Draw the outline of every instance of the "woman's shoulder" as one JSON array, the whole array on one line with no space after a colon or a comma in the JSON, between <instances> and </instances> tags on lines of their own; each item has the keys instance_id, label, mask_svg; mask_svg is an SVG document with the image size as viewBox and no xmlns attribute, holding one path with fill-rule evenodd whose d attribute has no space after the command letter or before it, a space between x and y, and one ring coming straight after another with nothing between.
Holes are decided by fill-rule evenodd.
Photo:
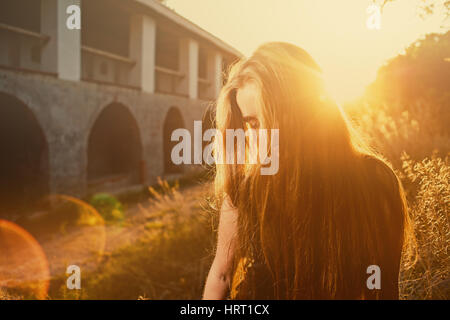
<instances>
[{"instance_id":1,"label":"woman's shoulder","mask_svg":"<svg viewBox=\"0 0 450 320\"><path fill-rule=\"evenodd\" d=\"M368 178L368 183L370 187L368 188L370 203L372 209L367 212L372 212L381 224L388 227L382 235L393 248L396 243L401 248L403 241L405 224L407 224L408 217L406 200L402 185L400 180L393 169L388 162L379 157L370 155L365 155L364 161Z\"/></svg>"},{"instance_id":2,"label":"woman's shoulder","mask_svg":"<svg viewBox=\"0 0 450 320\"><path fill-rule=\"evenodd\" d=\"M377 208L379 215L385 217L389 223L402 224L407 210L405 197L401 183L391 166L384 160L376 156L366 155L364 158L365 169L367 176L368 191L371 192L369 196L372 200L372 205ZM383 211L386 215L380 215Z\"/></svg>"},{"instance_id":3,"label":"woman's shoulder","mask_svg":"<svg viewBox=\"0 0 450 320\"><path fill-rule=\"evenodd\" d=\"M378 183L380 186L392 191L397 191L400 186L399 184L399 180L393 169L388 162L377 156L366 154L362 155L362 159L366 172L370 179L369 183Z\"/></svg>"}]
</instances>

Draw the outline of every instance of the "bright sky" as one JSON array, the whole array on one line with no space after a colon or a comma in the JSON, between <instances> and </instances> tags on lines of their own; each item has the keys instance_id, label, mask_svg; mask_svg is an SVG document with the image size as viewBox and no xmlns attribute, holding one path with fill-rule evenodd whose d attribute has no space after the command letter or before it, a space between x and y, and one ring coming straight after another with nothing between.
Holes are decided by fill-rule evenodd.
<instances>
[{"instance_id":1,"label":"bright sky","mask_svg":"<svg viewBox=\"0 0 450 320\"><path fill-rule=\"evenodd\" d=\"M377 30L369 30L365 24L370 15L366 11L372 0L167 0L166 4L180 14L236 48L248 57L259 44L269 41L287 41L296 44L309 52L322 68L330 91L340 103L358 97L367 85L375 79L377 70L385 61L401 52L406 46L426 33L446 31L442 28L443 14L438 13L423 20L417 15L417 3L421 0L398 0L386 6L381 17L381 28Z\"/></svg>"}]
</instances>

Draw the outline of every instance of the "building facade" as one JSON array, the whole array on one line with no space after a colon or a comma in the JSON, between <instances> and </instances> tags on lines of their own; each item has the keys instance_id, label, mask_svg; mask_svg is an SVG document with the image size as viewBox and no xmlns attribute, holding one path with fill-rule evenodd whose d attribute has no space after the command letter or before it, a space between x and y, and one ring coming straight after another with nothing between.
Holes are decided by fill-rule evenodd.
<instances>
[{"instance_id":1,"label":"building facade","mask_svg":"<svg viewBox=\"0 0 450 320\"><path fill-rule=\"evenodd\" d=\"M0 203L8 203L13 197L24 203L47 193L58 193L82 196L103 188L119 188L127 186L151 184L160 176L180 172L180 168L170 161L171 142L170 137L172 130L183 127L193 131L194 120L200 120L208 103L216 97L222 85L224 69L242 54L155 0L7 0L0 3L0 149L2 153L0 161ZM81 7L81 29L69 29L66 24L69 15L67 8L72 5Z\"/></svg>"}]
</instances>

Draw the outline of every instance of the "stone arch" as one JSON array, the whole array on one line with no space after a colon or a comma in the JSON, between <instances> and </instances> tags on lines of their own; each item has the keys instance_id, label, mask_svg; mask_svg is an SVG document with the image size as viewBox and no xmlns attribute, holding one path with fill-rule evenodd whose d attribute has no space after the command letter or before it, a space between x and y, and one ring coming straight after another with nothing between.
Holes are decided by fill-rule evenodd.
<instances>
[{"instance_id":1,"label":"stone arch","mask_svg":"<svg viewBox=\"0 0 450 320\"><path fill-rule=\"evenodd\" d=\"M176 165L172 162L171 157L171 152L173 148L178 142L171 141L171 137L172 133L175 129L181 128L185 128L185 124L182 115L180 111L177 107L171 107L167 113L164 121L163 128L163 147L164 169L164 174L169 174L180 173L184 171L182 165Z\"/></svg>"},{"instance_id":2,"label":"stone arch","mask_svg":"<svg viewBox=\"0 0 450 320\"><path fill-rule=\"evenodd\" d=\"M142 141L138 123L128 107L120 103L114 102L105 107L97 117L89 133L87 153L87 173L88 185L90 189L105 188L115 188L138 184L142 182L143 178L142 167Z\"/></svg>"},{"instance_id":3,"label":"stone arch","mask_svg":"<svg viewBox=\"0 0 450 320\"><path fill-rule=\"evenodd\" d=\"M0 163L0 216L3 211L14 213L22 210L27 209L36 204L37 200L49 193L49 149L47 140L43 130L33 111L23 102L13 95L5 93L0 93L0 148L1 152Z\"/></svg>"}]
</instances>

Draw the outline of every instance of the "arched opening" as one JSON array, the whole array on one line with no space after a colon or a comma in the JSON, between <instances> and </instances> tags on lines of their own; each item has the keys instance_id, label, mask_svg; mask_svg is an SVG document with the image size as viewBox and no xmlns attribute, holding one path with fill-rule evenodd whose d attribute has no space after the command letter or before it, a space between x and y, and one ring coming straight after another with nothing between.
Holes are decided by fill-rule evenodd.
<instances>
[{"instance_id":1,"label":"arched opening","mask_svg":"<svg viewBox=\"0 0 450 320\"><path fill-rule=\"evenodd\" d=\"M174 141L171 141L171 137L172 133L175 129L184 128L184 122L181 114L177 107L171 107L168 112L165 119L163 129L163 137L164 169L164 173L167 174L182 173L183 169L182 165L175 165L171 159L171 152L173 148L178 142Z\"/></svg>"},{"instance_id":2,"label":"arched opening","mask_svg":"<svg viewBox=\"0 0 450 320\"><path fill-rule=\"evenodd\" d=\"M139 183L141 179L141 167L142 151L141 140L138 126L135 119L129 110L124 106L118 103L112 103L103 110L96 120L91 130L88 143L88 163L87 174L89 187L93 188L102 187L122 187Z\"/></svg>"},{"instance_id":3,"label":"arched opening","mask_svg":"<svg viewBox=\"0 0 450 320\"><path fill-rule=\"evenodd\" d=\"M37 120L31 110L22 102L16 98L8 94L0 93L0 148L1 152L0 161L0 215L19 212L36 204L36 201L49 192L49 170L48 145L44 134Z\"/></svg>"}]
</instances>

